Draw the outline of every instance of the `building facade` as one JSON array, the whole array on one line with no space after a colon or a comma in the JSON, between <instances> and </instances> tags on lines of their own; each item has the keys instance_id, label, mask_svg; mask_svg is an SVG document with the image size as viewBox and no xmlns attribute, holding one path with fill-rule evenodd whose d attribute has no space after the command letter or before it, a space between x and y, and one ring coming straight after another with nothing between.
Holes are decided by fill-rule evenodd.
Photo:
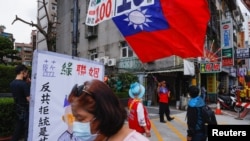
<instances>
[{"instance_id":1,"label":"building facade","mask_svg":"<svg viewBox=\"0 0 250 141\"><path fill-rule=\"evenodd\" d=\"M31 66L32 64L33 49L32 44L28 43L30 44L24 43L15 43L15 50L18 50L19 52L16 56L20 57L21 59L22 60L18 60L15 62L19 62L27 66Z\"/></svg>"},{"instance_id":2,"label":"building facade","mask_svg":"<svg viewBox=\"0 0 250 141\"><path fill-rule=\"evenodd\" d=\"M176 56L167 57L147 63L142 64L133 51L122 36L112 20L105 21L93 27L85 24L86 13L88 8L89 0L83 1L73 0L75 1L61 0L57 2L57 18L58 24L56 28L57 34L56 47L56 52L69 55L90 59L95 61L102 62L105 66L105 74L111 76L124 72L130 72L138 76L140 82L146 85L146 95L145 100L151 100L153 104L157 104L157 99L156 89L158 81L164 80L169 83L173 101L179 101L181 96L187 97L187 88L191 85L202 85L206 86L210 93L211 101L215 101L215 97L217 93L217 85L222 84L226 89L237 82L236 76L236 72L238 65L233 58L223 60L221 49L222 45L221 36L221 21L228 19L233 23L232 33L233 39L231 47L233 51L237 47L238 39L238 34L241 30L241 24L243 19L239 8L237 4L236 0L208 0L208 2L211 14L211 19L208 25L206 40L204 49L210 50L218 57L216 60L223 63L223 61L225 66L222 65L221 72L200 73L200 65L212 62L211 58L205 58L208 56L190 60L195 65L195 75L184 75L183 71L184 71L183 59ZM225 65L230 59L234 62L230 65Z\"/></svg>"}]
</instances>

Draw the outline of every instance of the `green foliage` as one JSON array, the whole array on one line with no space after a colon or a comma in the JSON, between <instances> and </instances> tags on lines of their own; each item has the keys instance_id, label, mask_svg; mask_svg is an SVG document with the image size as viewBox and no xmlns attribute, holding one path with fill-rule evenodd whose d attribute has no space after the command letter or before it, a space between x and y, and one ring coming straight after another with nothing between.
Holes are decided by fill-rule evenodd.
<instances>
[{"instance_id":1,"label":"green foliage","mask_svg":"<svg viewBox=\"0 0 250 141\"><path fill-rule=\"evenodd\" d=\"M10 93L10 90L9 85L12 80L15 79L16 76L15 71L15 66L13 65L5 65L1 64L3 65L0 64L0 79L1 77L0 82L0 93ZM28 67L29 72L31 72L31 67Z\"/></svg>"},{"instance_id":2,"label":"green foliage","mask_svg":"<svg viewBox=\"0 0 250 141\"><path fill-rule=\"evenodd\" d=\"M0 36L0 50L2 51L8 49L13 49L14 47L14 46L10 39L6 38L7 37Z\"/></svg>"},{"instance_id":3,"label":"green foliage","mask_svg":"<svg viewBox=\"0 0 250 141\"><path fill-rule=\"evenodd\" d=\"M15 121L14 105L14 101L13 98L0 98L0 120L1 118L0 123L0 137L4 137L9 136L13 133Z\"/></svg>"},{"instance_id":4,"label":"green foliage","mask_svg":"<svg viewBox=\"0 0 250 141\"><path fill-rule=\"evenodd\" d=\"M119 98L127 98L129 97L128 92L131 83L138 81L138 77L136 75L129 73L121 73L115 76L109 77L108 85L111 87Z\"/></svg>"},{"instance_id":5,"label":"green foliage","mask_svg":"<svg viewBox=\"0 0 250 141\"><path fill-rule=\"evenodd\" d=\"M11 59L12 61L10 62L13 62L13 60L21 60L21 57L15 55L20 52L17 50L7 50L6 53L7 54L6 57Z\"/></svg>"},{"instance_id":6,"label":"green foliage","mask_svg":"<svg viewBox=\"0 0 250 141\"><path fill-rule=\"evenodd\" d=\"M8 38L1 36L0 37L0 59L4 59L2 58L8 54L6 52L10 51L8 50L13 50L13 43Z\"/></svg>"},{"instance_id":7,"label":"green foliage","mask_svg":"<svg viewBox=\"0 0 250 141\"><path fill-rule=\"evenodd\" d=\"M118 80L120 80L122 84L122 89L124 90L128 90L130 86L131 83L138 81L138 77L130 73L120 73L122 74L118 74Z\"/></svg>"},{"instance_id":8,"label":"green foliage","mask_svg":"<svg viewBox=\"0 0 250 141\"><path fill-rule=\"evenodd\" d=\"M14 78L15 80L15 67L13 66L8 66L10 65L4 66L6 65L0 65L0 79L1 77L0 82L0 93L6 93L10 92L9 84Z\"/></svg>"},{"instance_id":9,"label":"green foliage","mask_svg":"<svg viewBox=\"0 0 250 141\"><path fill-rule=\"evenodd\" d=\"M128 93L128 89L127 91L119 92L115 92L115 94L116 94L118 98L128 98L129 97Z\"/></svg>"},{"instance_id":10,"label":"green foliage","mask_svg":"<svg viewBox=\"0 0 250 141\"><path fill-rule=\"evenodd\" d=\"M0 37L0 63L4 63L5 65L5 62L3 60L4 55L5 57L13 59L17 59L17 60L21 58L16 57L16 55L18 52L17 50L13 50L14 48L13 42L9 39L5 37L1 36Z\"/></svg>"}]
</instances>

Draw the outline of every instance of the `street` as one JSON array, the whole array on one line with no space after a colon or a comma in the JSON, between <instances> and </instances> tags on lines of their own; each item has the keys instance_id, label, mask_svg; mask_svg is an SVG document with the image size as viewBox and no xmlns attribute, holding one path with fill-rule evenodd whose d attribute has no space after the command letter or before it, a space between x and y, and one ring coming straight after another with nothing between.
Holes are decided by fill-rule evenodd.
<instances>
[{"instance_id":1,"label":"street","mask_svg":"<svg viewBox=\"0 0 250 141\"><path fill-rule=\"evenodd\" d=\"M179 110L174 107L175 106L170 106L171 114L171 115L176 118L170 122L164 123L160 123L159 121L158 108L157 106L151 106L146 108L148 108L149 115L151 119L152 128L151 129L151 136L150 141L186 141L186 134L187 126L185 116L186 118L186 111L184 110ZM219 125L250 125L250 112L245 118L241 119L237 119L238 115L238 113L231 111L226 110L222 110L221 109L222 113L221 115L216 115L217 120ZM210 107L215 110L216 108L216 104L211 104Z\"/></svg>"}]
</instances>

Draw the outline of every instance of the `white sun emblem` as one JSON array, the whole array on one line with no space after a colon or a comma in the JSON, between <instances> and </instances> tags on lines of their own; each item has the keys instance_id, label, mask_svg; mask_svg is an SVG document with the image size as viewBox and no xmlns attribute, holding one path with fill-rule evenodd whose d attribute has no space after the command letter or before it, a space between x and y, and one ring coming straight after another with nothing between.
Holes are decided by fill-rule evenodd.
<instances>
[{"instance_id":1,"label":"white sun emblem","mask_svg":"<svg viewBox=\"0 0 250 141\"><path fill-rule=\"evenodd\" d=\"M143 29L143 25L148 27L150 25L146 24L149 22L153 22L148 18L152 16L150 15L146 15L147 9L146 9L142 11L140 10L142 9L137 9L139 10L135 10L127 14L126 13L127 17L128 18L124 19L124 21L128 21L128 23L129 21L128 26L133 25L133 26L135 30L138 26L142 31Z\"/></svg>"}]
</instances>

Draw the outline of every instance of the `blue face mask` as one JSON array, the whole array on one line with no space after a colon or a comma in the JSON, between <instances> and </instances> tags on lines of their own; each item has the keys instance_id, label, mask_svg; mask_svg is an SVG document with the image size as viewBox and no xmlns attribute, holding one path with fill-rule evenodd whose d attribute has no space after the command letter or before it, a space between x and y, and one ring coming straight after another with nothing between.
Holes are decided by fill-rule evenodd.
<instances>
[{"instance_id":1,"label":"blue face mask","mask_svg":"<svg viewBox=\"0 0 250 141\"><path fill-rule=\"evenodd\" d=\"M98 134L91 134L90 126L90 122L83 123L81 122L73 122L73 135L84 141L91 141L95 140Z\"/></svg>"}]
</instances>

